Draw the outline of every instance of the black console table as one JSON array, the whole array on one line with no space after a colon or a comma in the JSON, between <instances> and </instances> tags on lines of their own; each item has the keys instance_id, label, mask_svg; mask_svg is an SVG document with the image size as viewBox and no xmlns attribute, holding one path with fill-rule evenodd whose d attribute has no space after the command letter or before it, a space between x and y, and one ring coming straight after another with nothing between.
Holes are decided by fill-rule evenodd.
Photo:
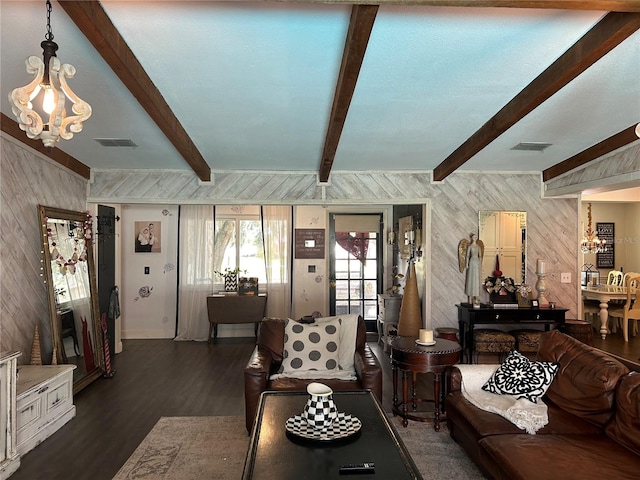
<instances>
[{"instance_id":1,"label":"black console table","mask_svg":"<svg viewBox=\"0 0 640 480\"><path fill-rule=\"evenodd\" d=\"M546 332L550 329L551 325L563 324L565 320L565 314L569 309L557 308L496 308L483 306L480 308L473 308L472 306L456 305L458 312L459 333L460 337L463 358L467 363L471 363L472 355L474 351L473 337L473 333L475 325L483 324L487 325L506 324L543 324Z\"/></svg>"}]
</instances>

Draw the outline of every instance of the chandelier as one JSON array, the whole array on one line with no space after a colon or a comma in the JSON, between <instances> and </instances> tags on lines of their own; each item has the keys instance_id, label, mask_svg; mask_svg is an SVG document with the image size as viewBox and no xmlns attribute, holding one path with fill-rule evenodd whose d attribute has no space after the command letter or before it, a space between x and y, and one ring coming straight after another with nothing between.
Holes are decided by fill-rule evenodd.
<instances>
[{"instance_id":1,"label":"chandelier","mask_svg":"<svg viewBox=\"0 0 640 480\"><path fill-rule=\"evenodd\" d=\"M603 253L607 251L606 240L602 240L597 237L597 232L593 231L592 226L591 203L588 203L588 227L583 238L581 242L581 249L582 253Z\"/></svg>"},{"instance_id":2,"label":"chandelier","mask_svg":"<svg viewBox=\"0 0 640 480\"><path fill-rule=\"evenodd\" d=\"M30 56L26 61L26 72L34 75L33 80L27 85L14 89L9 95L9 99L12 105L12 112L16 116L20 129L26 132L27 136L32 139L41 139L46 147L52 148L61 137L67 140L71 139L74 134L82 131L82 123L90 117L92 112L90 105L78 97L70 88L67 83L67 79L75 76L76 70L71 64L61 64L56 55L58 45L52 41L54 37L50 26L51 2L47 0L47 32L44 39L41 43L44 61L36 56ZM71 102L71 110L74 115L68 115L65 106L67 100Z\"/></svg>"}]
</instances>

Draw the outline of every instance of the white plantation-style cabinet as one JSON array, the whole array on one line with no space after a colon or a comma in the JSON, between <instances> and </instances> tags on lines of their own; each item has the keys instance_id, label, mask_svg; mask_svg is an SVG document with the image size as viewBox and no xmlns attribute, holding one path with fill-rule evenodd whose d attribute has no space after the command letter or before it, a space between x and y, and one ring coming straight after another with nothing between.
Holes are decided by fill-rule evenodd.
<instances>
[{"instance_id":1,"label":"white plantation-style cabinet","mask_svg":"<svg viewBox=\"0 0 640 480\"><path fill-rule=\"evenodd\" d=\"M17 358L22 354L19 352L2 352L0 355L0 410L1 414L0 423L0 479L3 480L7 478L16 471L20 464L20 457L17 450L16 431L16 388Z\"/></svg>"},{"instance_id":2,"label":"white plantation-style cabinet","mask_svg":"<svg viewBox=\"0 0 640 480\"><path fill-rule=\"evenodd\" d=\"M482 269L482 279L491 276L496 267L496 257L499 258L500 266L503 276L513 278L516 284L522 283L524 270L526 264L524 259L526 242L526 212L508 211L479 211L479 238L484 244L484 253Z\"/></svg>"},{"instance_id":3,"label":"white plantation-style cabinet","mask_svg":"<svg viewBox=\"0 0 640 480\"><path fill-rule=\"evenodd\" d=\"M19 374L16 394L17 446L18 454L23 455L42 442L75 416L76 408L73 402L73 371L76 367L72 365L54 365L38 366L26 365L19 367Z\"/></svg>"}]
</instances>

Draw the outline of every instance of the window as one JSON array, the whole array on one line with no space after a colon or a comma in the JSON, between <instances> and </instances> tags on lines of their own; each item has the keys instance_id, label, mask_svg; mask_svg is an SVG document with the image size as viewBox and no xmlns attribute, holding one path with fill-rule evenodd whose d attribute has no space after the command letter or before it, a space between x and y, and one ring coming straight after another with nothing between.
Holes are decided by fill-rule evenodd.
<instances>
[{"instance_id":1,"label":"window","mask_svg":"<svg viewBox=\"0 0 640 480\"><path fill-rule=\"evenodd\" d=\"M257 277L259 284L266 285L266 276L261 221L256 206L256 212L230 213L224 212L221 213L216 215L215 228L214 263L214 271L224 272L227 268L232 270L237 267L240 271L239 276ZM222 283L222 279L217 274L214 278L217 283ZM243 210L254 210L244 206Z\"/></svg>"}]
</instances>

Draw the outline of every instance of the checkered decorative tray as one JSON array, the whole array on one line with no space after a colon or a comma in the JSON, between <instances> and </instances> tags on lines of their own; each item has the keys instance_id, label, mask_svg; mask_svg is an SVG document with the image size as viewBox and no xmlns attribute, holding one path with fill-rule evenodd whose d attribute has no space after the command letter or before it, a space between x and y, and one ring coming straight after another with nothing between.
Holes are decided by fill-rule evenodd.
<instances>
[{"instance_id":1,"label":"checkered decorative tray","mask_svg":"<svg viewBox=\"0 0 640 480\"><path fill-rule=\"evenodd\" d=\"M328 441L340 439L348 437L358 432L362 425L360 420L356 417L342 412L338 412L338 416L329 427L322 429L316 429L309 425L305 418L300 415L295 415L291 417L286 421L285 426L287 431L294 435L308 439L323 441Z\"/></svg>"}]
</instances>

